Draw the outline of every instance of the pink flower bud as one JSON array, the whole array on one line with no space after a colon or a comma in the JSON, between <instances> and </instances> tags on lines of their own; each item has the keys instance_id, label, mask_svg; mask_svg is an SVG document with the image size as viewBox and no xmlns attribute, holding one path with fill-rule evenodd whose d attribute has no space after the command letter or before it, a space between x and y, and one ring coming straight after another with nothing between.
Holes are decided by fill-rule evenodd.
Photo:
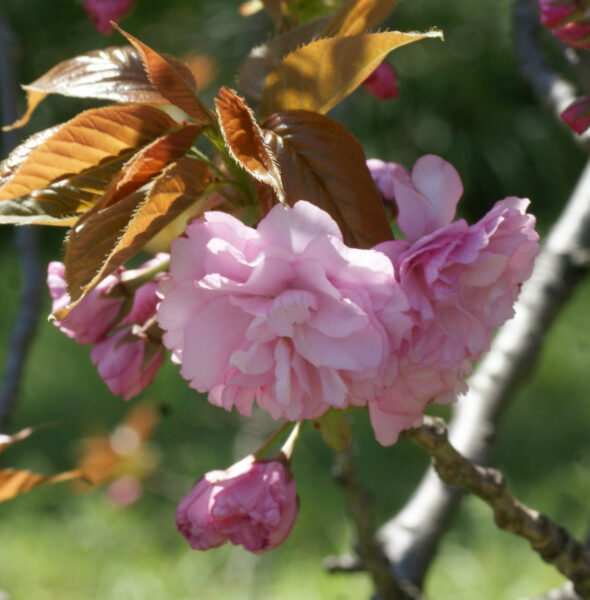
<instances>
[{"instance_id":1,"label":"pink flower bud","mask_svg":"<svg viewBox=\"0 0 590 600\"><path fill-rule=\"evenodd\" d=\"M590 126L590 95L585 95L578 98L568 106L568 108L561 113L561 117L565 123L573 129L576 133L581 134Z\"/></svg>"},{"instance_id":2,"label":"pink flower bud","mask_svg":"<svg viewBox=\"0 0 590 600\"><path fill-rule=\"evenodd\" d=\"M136 335L133 327L130 326L116 332L110 336L95 344L91 353L91 360L97 366L99 375L105 382L113 394L122 395L124 399L128 400L136 395L151 383L155 377L164 357L162 346L143 335Z\"/></svg>"},{"instance_id":3,"label":"pink flower bud","mask_svg":"<svg viewBox=\"0 0 590 600\"><path fill-rule=\"evenodd\" d=\"M85 0L84 7L97 30L104 35L108 35L113 31L109 21L118 22L124 14L131 10L135 0Z\"/></svg>"},{"instance_id":4,"label":"pink flower bud","mask_svg":"<svg viewBox=\"0 0 590 600\"><path fill-rule=\"evenodd\" d=\"M114 325L117 316L124 302L124 296L113 298L108 296L120 282L119 271L117 273L109 275L94 288L79 304L72 308L65 318L60 321L55 320L54 324L69 337L73 338L80 344L91 344L103 339ZM49 262L47 283L52 301L52 312L65 308L71 301L66 289L65 266L60 262Z\"/></svg>"},{"instance_id":5,"label":"pink flower bud","mask_svg":"<svg viewBox=\"0 0 590 600\"><path fill-rule=\"evenodd\" d=\"M582 48L590 48L590 0L539 0L541 11L541 24L550 28L555 36L571 46Z\"/></svg>"},{"instance_id":6,"label":"pink flower bud","mask_svg":"<svg viewBox=\"0 0 590 600\"><path fill-rule=\"evenodd\" d=\"M175 517L178 530L186 537L192 548L202 550L218 547L228 540L237 545L243 545L249 552L260 553L276 547L286 539L292 529L298 509L295 481L289 468L284 462L277 460L257 460L250 456L224 470L211 471L198 480L192 491L179 503Z\"/></svg>"},{"instance_id":7,"label":"pink flower bud","mask_svg":"<svg viewBox=\"0 0 590 600\"><path fill-rule=\"evenodd\" d=\"M399 94L398 84L396 74L392 66L388 63L384 61L364 80L363 85L370 94L382 100L396 98Z\"/></svg>"}]
</instances>

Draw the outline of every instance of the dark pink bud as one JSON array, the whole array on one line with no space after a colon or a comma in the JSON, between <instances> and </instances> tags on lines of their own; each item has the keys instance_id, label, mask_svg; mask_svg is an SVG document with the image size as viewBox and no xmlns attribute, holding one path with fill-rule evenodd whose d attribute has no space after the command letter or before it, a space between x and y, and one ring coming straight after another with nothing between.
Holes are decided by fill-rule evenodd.
<instances>
[{"instance_id":1,"label":"dark pink bud","mask_svg":"<svg viewBox=\"0 0 590 600\"><path fill-rule=\"evenodd\" d=\"M561 113L561 117L567 125L569 125L576 133L581 134L590 126L590 95L585 95L578 98Z\"/></svg>"},{"instance_id":2,"label":"dark pink bud","mask_svg":"<svg viewBox=\"0 0 590 600\"><path fill-rule=\"evenodd\" d=\"M109 35L112 31L112 27L110 21L118 22L133 6L135 0L85 0L84 7L97 30L104 35Z\"/></svg>"},{"instance_id":3,"label":"dark pink bud","mask_svg":"<svg viewBox=\"0 0 590 600\"><path fill-rule=\"evenodd\" d=\"M224 470L211 471L198 480L192 491L179 503L175 517L178 530L185 536L192 548L200 550L215 548L228 540L237 545L243 545L249 552L260 553L276 547L286 539L292 529L298 509L295 481L289 468L282 460L256 460L252 455Z\"/></svg>"},{"instance_id":4,"label":"dark pink bud","mask_svg":"<svg viewBox=\"0 0 590 600\"><path fill-rule=\"evenodd\" d=\"M363 85L368 92L373 95L382 100L396 98L399 94L399 89L396 74L392 66L388 63L384 61L364 80Z\"/></svg>"}]
</instances>

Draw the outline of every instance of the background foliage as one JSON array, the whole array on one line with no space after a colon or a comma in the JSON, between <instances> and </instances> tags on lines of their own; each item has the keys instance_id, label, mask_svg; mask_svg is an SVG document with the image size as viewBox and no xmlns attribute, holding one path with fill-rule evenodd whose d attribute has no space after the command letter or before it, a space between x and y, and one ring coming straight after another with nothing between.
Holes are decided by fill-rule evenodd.
<instances>
[{"instance_id":1,"label":"background foliage","mask_svg":"<svg viewBox=\"0 0 590 600\"><path fill-rule=\"evenodd\" d=\"M38 490L0 506L0 587L12 598L178 599L220 597L229 599L366 598L371 587L364 575L328 576L321 571L321 557L349 549L351 541L339 493L330 477L331 454L313 430L307 431L294 459L302 510L291 538L280 550L258 559L228 546L205 554L193 552L176 532L172 518L176 502L203 471L231 464L236 453L254 448L265 423L247 422L212 407L185 386L174 366L166 366L142 397L169 408L152 441L161 458L160 470L146 482L147 493L131 509L116 509L101 490L79 496L67 484ZM567 197L585 160L565 131L540 107L519 75L511 44L509 1L415 0L401 3L386 25L398 30L426 30L435 26L445 31L446 43L429 40L397 50L389 57L400 77L401 97L382 103L359 90L329 114L353 130L369 155L410 165L423 153L437 153L454 164L462 176L466 192L460 209L471 222L505 195L530 196L544 233ZM581 288L550 335L539 365L507 414L496 446L495 461L506 473L510 488L528 504L547 513L582 537L588 522L587 500L590 490L590 408L586 392L590 387L587 334L590 284ZM33 349L11 430L41 422L59 423L2 454L3 464L49 472L70 468L77 456L77 439L113 428L130 408L111 396L91 365L88 353L44 321ZM495 529L486 507L474 499L466 503L431 572L425 591L429 598L506 599L542 591L561 582L558 575L529 551L525 543ZM180 55L193 52L214 57L219 76L203 97L210 106L213 92L222 84L234 86L237 65L253 45L263 40L271 22L262 14L244 20L237 13L237 0L139 2L122 26L155 49ZM4 0L0 11L19 39L19 81L29 83L59 61L91 49L125 43L116 33L107 40L94 31L81 6L72 1ZM428 458L404 442L388 449L378 446L361 414L353 420L363 477L374 494L377 518L382 521L401 506L420 477ZM0 307L0 365L4 362L18 295L19 276L8 226L0 230ZM41 105L23 136L65 120L91 104L52 96ZM62 231L41 230L44 261L60 258Z\"/></svg>"}]
</instances>

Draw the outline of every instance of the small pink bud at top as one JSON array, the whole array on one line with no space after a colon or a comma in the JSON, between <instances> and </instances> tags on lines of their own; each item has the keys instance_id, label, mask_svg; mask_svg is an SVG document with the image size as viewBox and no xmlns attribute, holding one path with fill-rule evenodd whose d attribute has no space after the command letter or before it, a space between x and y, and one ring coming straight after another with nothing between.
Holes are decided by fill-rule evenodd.
<instances>
[{"instance_id":1,"label":"small pink bud at top","mask_svg":"<svg viewBox=\"0 0 590 600\"><path fill-rule=\"evenodd\" d=\"M573 129L576 133L581 134L590 126L590 95L585 95L578 98L561 113L561 117L565 123Z\"/></svg>"},{"instance_id":2,"label":"small pink bud at top","mask_svg":"<svg viewBox=\"0 0 590 600\"><path fill-rule=\"evenodd\" d=\"M192 491L179 503L175 517L178 530L184 535L193 549L205 550L217 547L229 540L236 545L243 545L246 550L255 553L261 553L274 548L283 543L291 531L298 511L295 481L289 467L281 460L257 460L250 456L224 470L211 471L198 480Z\"/></svg>"},{"instance_id":3,"label":"small pink bud at top","mask_svg":"<svg viewBox=\"0 0 590 600\"><path fill-rule=\"evenodd\" d=\"M364 80L363 85L370 94L382 100L396 98L399 94L399 89L396 74L392 66L388 63L384 61Z\"/></svg>"},{"instance_id":4,"label":"small pink bud at top","mask_svg":"<svg viewBox=\"0 0 590 600\"><path fill-rule=\"evenodd\" d=\"M109 35L112 31L112 27L110 21L118 22L126 13L130 11L134 4L135 0L85 0L84 7L97 30L104 35Z\"/></svg>"}]
</instances>

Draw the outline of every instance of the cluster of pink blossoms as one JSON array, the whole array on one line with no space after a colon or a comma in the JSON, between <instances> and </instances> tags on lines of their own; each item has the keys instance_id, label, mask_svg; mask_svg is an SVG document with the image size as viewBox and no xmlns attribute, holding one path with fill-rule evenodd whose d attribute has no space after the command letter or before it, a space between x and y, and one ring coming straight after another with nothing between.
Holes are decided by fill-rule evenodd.
<instances>
[{"instance_id":1,"label":"cluster of pink blossoms","mask_svg":"<svg viewBox=\"0 0 590 600\"><path fill-rule=\"evenodd\" d=\"M132 298L122 281L132 281L143 273L167 265L169 255L161 253L136 270L129 271L121 268L103 280L60 321L55 320L54 324L69 337L73 338L80 344L93 344L91 358L101 376L113 394L122 395L126 401L136 395L152 382L164 358L162 345L150 335L150 327L154 324L158 299L155 295L160 275L138 287ZM52 313L70 305L70 298L66 289L65 268L62 262L50 262L47 281L52 301Z\"/></svg>"},{"instance_id":2,"label":"cluster of pink blossoms","mask_svg":"<svg viewBox=\"0 0 590 600\"><path fill-rule=\"evenodd\" d=\"M590 48L590 2L587 0L539 0L539 4L541 11L541 24L550 28L553 34L564 42L572 46L585 49Z\"/></svg>"},{"instance_id":3,"label":"cluster of pink blossoms","mask_svg":"<svg viewBox=\"0 0 590 600\"><path fill-rule=\"evenodd\" d=\"M369 166L384 197L394 198L399 208L399 226L408 240L387 242L366 250L345 247L338 226L327 213L302 200L289 209L276 205L254 230L226 213L212 212L188 227L184 236L172 243L170 276L161 282L158 321L164 331L163 340L192 388L208 394L209 401L228 410L235 406L242 415L250 415L254 401L275 419L297 420L315 419L331 408L368 407L378 442L393 445L400 431L420 423L425 407L432 402L450 402L466 387L462 377L469 373L471 364L488 348L493 330L511 316L520 284L529 277L538 248L533 217L525 213L528 201L510 197L497 203L483 219L471 227L463 220L451 222L463 187L452 165L433 155L418 160L411 175L401 166L370 160Z\"/></svg>"}]
</instances>

